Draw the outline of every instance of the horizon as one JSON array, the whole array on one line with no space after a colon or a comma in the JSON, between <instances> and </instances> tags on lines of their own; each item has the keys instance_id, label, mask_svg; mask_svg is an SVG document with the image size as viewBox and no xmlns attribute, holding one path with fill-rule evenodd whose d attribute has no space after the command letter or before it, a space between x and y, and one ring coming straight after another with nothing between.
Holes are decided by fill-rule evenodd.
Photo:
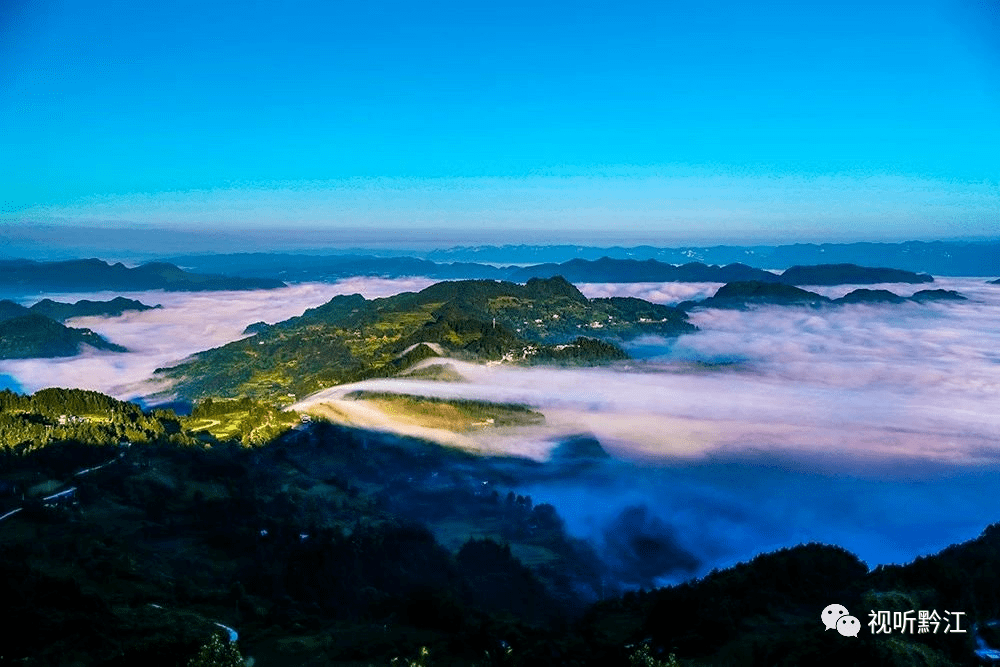
<instances>
[{"instance_id":1,"label":"horizon","mask_svg":"<svg viewBox=\"0 0 1000 667\"><path fill-rule=\"evenodd\" d=\"M484 250L549 249L576 249L566 260L588 250L665 250L743 248L772 248L797 246L840 247L867 245L878 247L939 243L969 245L1000 244L1000 234L889 239L851 238L818 240L810 239L753 238L707 239L666 239L653 236L627 236L614 232L596 235L581 243L571 234L557 234L544 230L521 230L524 234L512 240L510 230L476 234L450 230L378 229L252 229L220 228L205 230L153 227L81 226L10 224L0 227L0 260L24 259L42 262L97 258L112 263L138 264L183 256L245 254L330 255L369 254L375 256L416 257L430 259L434 254ZM497 263L487 256L482 263ZM433 261L455 261L441 257Z\"/></svg>"}]
</instances>

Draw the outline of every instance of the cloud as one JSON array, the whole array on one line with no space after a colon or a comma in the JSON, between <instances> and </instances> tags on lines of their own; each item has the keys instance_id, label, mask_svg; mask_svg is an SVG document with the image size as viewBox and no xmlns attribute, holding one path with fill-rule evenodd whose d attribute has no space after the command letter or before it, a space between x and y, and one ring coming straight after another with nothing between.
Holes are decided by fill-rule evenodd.
<instances>
[{"instance_id":1,"label":"cloud","mask_svg":"<svg viewBox=\"0 0 1000 667\"><path fill-rule=\"evenodd\" d=\"M522 403L538 406L547 415L544 426L468 435L473 447L543 460L563 437L592 432L613 456L611 461L571 475L554 472L523 481L522 489L538 502L554 503L571 531L594 541L625 580L665 582L748 558L762 551L813 540L844 545L872 564L904 561L974 536L998 517L991 499L1000 480L1000 288L978 279L939 279L935 287L960 290L969 301L937 304L857 305L818 309L773 307L747 311L703 310L691 315L701 331L671 341L649 338L633 349L645 358L602 369L488 366L449 360L468 381L447 383L413 379L372 380L327 391L330 398L361 388ZM152 371L195 352L236 339L248 323L286 319L339 294L358 292L370 297L420 289L431 280L350 279L334 284L305 284L274 291L210 293L139 293L126 295L165 308L116 318L81 318L70 323L89 327L134 351L128 354L90 353L74 359L5 361L0 368L29 391L55 385L91 388L126 397L147 392ZM667 302L713 286L649 285L585 285L590 295L639 295ZM663 556L656 572L635 565L643 548ZM105 295L63 295L59 298L111 298Z\"/></svg>"},{"instance_id":2,"label":"cloud","mask_svg":"<svg viewBox=\"0 0 1000 667\"><path fill-rule=\"evenodd\" d=\"M669 527L677 549L701 563L699 571L748 558L761 551L812 541L841 544L872 564L905 561L975 536L997 518L990 488L1000 482L1000 305L1000 287L985 285L981 279L946 279L936 286L961 291L970 300L956 303L846 306L818 309L774 307L746 311L702 310L692 316L701 331L672 341L647 339L641 347L647 358L608 368L493 367L450 361L468 382L444 383L403 379L373 380L329 391L334 397L357 388L532 404L546 413L546 426L530 431L487 438L494 450L541 459L569 434L591 432L615 459L592 473L526 482L525 489L539 502L555 503L572 531L601 545L629 507L646 507L649 519ZM619 285L590 293L633 295L636 286ZM681 568L660 580L686 576ZM663 299L678 297L664 285ZM641 293L652 294L660 287L644 286Z\"/></svg>"},{"instance_id":3,"label":"cloud","mask_svg":"<svg viewBox=\"0 0 1000 667\"><path fill-rule=\"evenodd\" d=\"M357 293L373 298L421 289L435 282L429 279L413 278L394 280L372 278L353 278L331 284L305 283L278 290L209 292L174 292L152 291L124 293L115 292L36 295L27 304L47 297L60 301L85 299L106 300L120 295L139 300L148 305L163 305L161 309L126 313L119 317L83 317L70 320L67 325L89 328L131 351L127 353L100 352L89 348L80 356L61 359L0 360L0 373L13 377L22 390L30 393L49 386L75 387L96 390L121 398L133 398L151 393L161 386L150 381L156 368L171 365L195 353L239 339L247 325L260 321L273 323L301 314L305 309L323 304L335 295Z\"/></svg>"},{"instance_id":4,"label":"cloud","mask_svg":"<svg viewBox=\"0 0 1000 667\"><path fill-rule=\"evenodd\" d=\"M661 304L673 305L686 300L699 300L712 296L724 283L630 283L626 284L616 283L580 283L576 285L587 298L603 298L615 296L625 296L634 297Z\"/></svg>"}]
</instances>

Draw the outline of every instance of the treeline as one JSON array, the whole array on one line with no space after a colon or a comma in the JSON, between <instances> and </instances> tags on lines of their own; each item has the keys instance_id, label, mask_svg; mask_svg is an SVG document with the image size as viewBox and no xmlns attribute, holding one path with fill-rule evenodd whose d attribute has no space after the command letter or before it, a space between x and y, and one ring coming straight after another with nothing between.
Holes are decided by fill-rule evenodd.
<instances>
[{"instance_id":1,"label":"treeline","mask_svg":"<svg viewBox=\"0 0 1000 667\"><path fill-rule=\"evenodd\" d=\"M612 343L588 337L578 337L569 344L554 346L542 346L533 359L537 361L552 361L584 364L629 359L628 354Z\"/></svg>"},{"instance_id":2,"label":"treeline","mask_svg":"<svg viewBox=\"0 0 1000 667\"><path fill-rule=\"evenodd\" d=\"M147 414L137 405L117 400L97 392L73 389L50 388L41 390L32 395L21 395L8 390L0 391L0 450L12 454L22 454L60 443L90 446L117 445L125 442L142 443L170 440L177 444L190 444L194 441L184 437L179 422L171 413L159 412Z\"/></svg>"},{"instance_id":3,"label":"treeline","mask_svg":"<svg viewBox=\"0 0 1000 667\"><path fill-rule=\"evenodd\" d=\"M179 417L170 410L153 410L145 412L136 404L115 399L98 392L76 389L50 388L25 396L9 390L0 391L0 453L8 456L40 451L52 445L62 445L59 455L46 456L84 464L91 462L92 454L73 454L77 450L109 445L162 443L179 446L203 445L234 440L246 446L265 444L287 430L298 420L294 413L285 413L274 407L248 398L218 401L207 399L195 407L190 417ZM223 425L215 429L193 428L199 420L218 419Z\"/></svg>"}]
</instances>

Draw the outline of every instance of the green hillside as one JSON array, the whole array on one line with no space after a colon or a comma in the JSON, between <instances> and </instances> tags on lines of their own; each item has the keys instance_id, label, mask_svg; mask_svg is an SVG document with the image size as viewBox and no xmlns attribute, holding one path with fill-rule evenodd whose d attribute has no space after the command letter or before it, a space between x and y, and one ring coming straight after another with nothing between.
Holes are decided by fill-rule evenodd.
<instances>
[{"instance_id":1,"label":"green hillside","mask_svg":"<svg viewBox=\"0 0 1000 667\"><path fill-rule=\"evenodd\" d=\"M187 666L223 623L239 631L239 651L261 665L420 665L482 667L552 665L623 667L630 665L884 665L889 667L977 665L977 642L998 643L1000 525L989 526L979 538L907 564L870 569L855 556L835 546L810 544L779 550L678 585L627 592L617 580L625 561L611 567L589 544L569 535L556 507L509 490L566 470L563 458L546 464L475 456L423 442L322 424L282 431L258 448L218 442L208 432L248 420L263 425L272 413L250 400L204 402L186 419L81 390L47 389L28 397L0 391L0 553L0 591L7 613L0 664ZM915 610L933 610L965 632L871 632L869 610L915 615ZM831 602L844 605L864 625L857 639L824 630L820 613ZM665 566L677 556L658 541L641 540L632 545L643 556L635 573L656 574L646 564ZM10 433L37 425L50 434L20 436L15 447ZM516 406L500 406L511 416L533 417ZM496 410L497 406L467 405L466 411Z\"/></svg>"},{"instance_id":2,"label":"green hillside","mask_svg":"<svg viewBox=\"0 0 1000 667\"><path fill-rule=\"evenodd\" d=\"M394 376L420 360L438 354L425 343L437 345L446 355L475 360L503 360L514 363L562 363L589 364L627 358L616 344L642 334L677 335L696 330L681 310L631 298L588 299L562 277L529 280L525 285L487 280L442 282L417 292L370 300L359 295L339 296L322 305L276 325L253 324L247 331L255 335L199 354L188 363L158 372L177 381L174 391L183 397L301 395L332 385L374 377Z\"/></svg>"}]
</instances>

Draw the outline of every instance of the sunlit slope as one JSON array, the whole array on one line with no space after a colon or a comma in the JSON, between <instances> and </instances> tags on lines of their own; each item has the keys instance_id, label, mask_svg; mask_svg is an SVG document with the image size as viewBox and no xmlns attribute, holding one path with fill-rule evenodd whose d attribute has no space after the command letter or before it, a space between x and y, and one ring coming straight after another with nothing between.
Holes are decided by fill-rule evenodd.
<instances>
[{"instance_id":1,"label":"sunlit slope","mask_svg":"<svg viewBox=\"0 0 1000 667\"><path fill-rule=\"evenodd\" d=\"M182 397L304 395L324 387L374 377L394 376L421 360L441 354L467 359L523 362L598 363L627 357L615 344L642 334L677 335L695 330L682 311L632 298L588 299L562 277L529 280L525 285L492 281L459 281L438 283L418 292L371 300L358 295L340 296L299 316L274 325L258 324L248 328L251 337L203 352L179 366L159 371L176 382L175 391Z\"/></svg>"}]
</instances>

